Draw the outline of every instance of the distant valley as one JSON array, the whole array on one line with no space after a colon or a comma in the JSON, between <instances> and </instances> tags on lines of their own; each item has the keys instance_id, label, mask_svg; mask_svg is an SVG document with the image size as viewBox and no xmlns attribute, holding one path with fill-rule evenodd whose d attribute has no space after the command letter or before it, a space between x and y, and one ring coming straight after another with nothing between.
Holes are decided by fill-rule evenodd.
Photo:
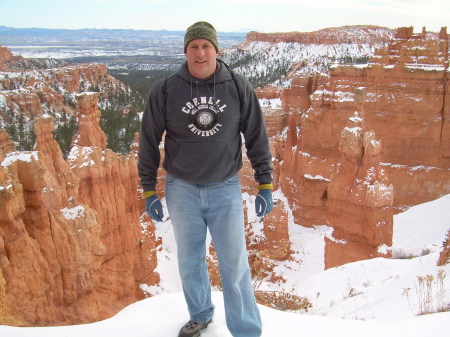
<instances>
[{"instance_id":1,"label":"distant valley","mask_svg":"<svg viewBox=\"0 0 450 337\"><path fill-rule=\"evenodd\" d=\"M0 46L6 47L15 55L19 55L27 59L40 58L55 59L71 63L101 63L106 65L110 74L129 85L131 89L138 92L144 98L155 81L176 71L184 59L183 45L184 31L108 29L81 29L77 30L32 28L15 28L0 26ZM233 33L218 32L221 49L232 48L245 41L246 33L241 32Z\"/></svg>"},{"instance_id":2,"label":"distant valley","mask_svg":"<svg viewBox=\"0 0 450 337\"><path fill-rule=\"evenodd\" d=\"M74 129L60 130L70 124L60 118L61 106L68 110L75 108L75 95L80 91L98 91L104 93L100 99L101 123L109 139L108 146L118 153L128 153L139 124L133 116L144 109L145 100L154 82L177 71L184 58L183 45L184 31L163 31L112 29L85 29L77 30L32 28L22 29L0 26L0 44L16 57L26 59L21 64L0 75L5 83L1 89L5 98L5 111L0 111L0 128L4 123L19 150L30 150L34 141L32 127L35 111L42 110L55 116L57 128L55 137L62 147L63 153L67 155ZM375 48L385 45L392 36L392 31L385 27L350 27L332 28L310 33L299 33L261 34L255 32L247 33L218 33L221 51L220 56L234 71L247 77L255 88L263 88L269 84L280 89L291 87L291 80L287 73L321 74L329 72L331 66L337 64L367 63ZM55 71L72 72L71 67L87 68L89 64L106 65L104 71L124 83L130 90L124 87L118 91L94 79L79 79L75 73L69 76L75 84L69 91L65 83L52 83ZM47 92L41 88L48 88L58 99L49 101ZM15 132L17 124L23 125L29 132ZM33 110L26 105L31 96L34 100ZM27 116L22 123L16 120L21 115ZM35 82L31 87L29 78L33 78ZM123 114L124 109L132 113ZM13 112L22 111L19 116ZM110 91L105 95L104 90Z\"/></svg>"},{"instance_id":3,"label":"distant valley","mask_svg":"<svg viewBox=\"0 0 450 337\"><path fill-rule=\"evenodd\" d=\"M141 70L170 69L176 68L184 58L183 51L183 45L184 31L166 31L111 29L87 29L75 30L31 28L13 28L0 26L0 45L7 47L13 54L22 56L26 58L51 58L67 60L68 62L85 63L93 62L106 64L111 69L132 69ZM234 47L246 39L246 33L222 33L218 33L221 49Z\"/></svg>"}]
</instances>

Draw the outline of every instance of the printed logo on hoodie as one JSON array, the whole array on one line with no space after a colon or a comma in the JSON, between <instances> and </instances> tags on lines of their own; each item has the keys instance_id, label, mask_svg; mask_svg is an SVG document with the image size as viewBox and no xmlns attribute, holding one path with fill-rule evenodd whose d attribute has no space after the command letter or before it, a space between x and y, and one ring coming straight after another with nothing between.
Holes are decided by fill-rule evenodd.
<instances>
[{"instance_id":1,"label":"printed logo on hoodie","mask_svg":"<svg viewBox=\"0 0 450 337\"><path fill-rule=\"evenodd\" d=\"M220 105L220 100L210 96L203 96L198 98L194 98L190 101L186 103L182 109L182 111L190 116L191 122L188 126L191 131L195 134L202 137L208 137L217 133L223 125L219 123L219 115L226 108L226 104Z\"/></svg>"}]
</instances>

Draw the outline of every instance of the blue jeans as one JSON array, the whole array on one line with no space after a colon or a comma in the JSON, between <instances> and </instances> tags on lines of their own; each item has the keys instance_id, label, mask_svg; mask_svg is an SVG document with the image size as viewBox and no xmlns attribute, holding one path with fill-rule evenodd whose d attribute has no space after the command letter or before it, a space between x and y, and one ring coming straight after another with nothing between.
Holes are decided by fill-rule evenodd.
<instances>
[{"instance_id":1,"label":"blue jeans","mask_svg":"<svg viewBox=\"0 0 450 337\"><path fill-rule=\"evenodd\" d=\"M261 337L261 321L252 286L246 247L242 201L239 179L236 175L224 182L205 184L193 184L167 175L166 180L165 192L168 211L173 225L178 254L178 264L185 297L191 319L203 323L209 321L214 316L214 306L211 300L211 289L206 260L206 237L208 228L217 254L222 283L227 326L234 337Z\"/></svg>"}]
</instances>

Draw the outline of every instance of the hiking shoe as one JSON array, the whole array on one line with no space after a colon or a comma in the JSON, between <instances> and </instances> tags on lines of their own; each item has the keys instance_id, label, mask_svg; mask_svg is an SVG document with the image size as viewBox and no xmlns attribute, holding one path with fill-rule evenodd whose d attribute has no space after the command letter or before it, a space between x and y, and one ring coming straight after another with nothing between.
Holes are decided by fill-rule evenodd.
<instances>
[{"instance_id":1,"label":"hiking shoe","mask_svg":"<svg viewBox=\"0 0 450 337\"><path fill-rule=\"evenodd\" d=\"M205 323L198 323L191 319L182 327L179 333L178 337L196 337L200 336L201 330L205 329L210 323L211 323L212 319Z\"/></svg>"}]
</instances>

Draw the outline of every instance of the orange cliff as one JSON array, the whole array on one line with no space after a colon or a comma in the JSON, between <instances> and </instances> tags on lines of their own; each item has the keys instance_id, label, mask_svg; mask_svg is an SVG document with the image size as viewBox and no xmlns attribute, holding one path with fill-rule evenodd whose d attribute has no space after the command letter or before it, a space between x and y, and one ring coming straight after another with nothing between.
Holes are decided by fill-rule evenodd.
<instances>
[{"instance_id":1,"label":"orange cliff","mask_svg":"<svg viewBox=\"0 0 450 337\"><path fill-rule=\"evenodd\" d=\"M244 45L255 41L262 42L277 43L279 42L286 43L319 44L361 43L367 43L367 39L370 38L372 43L387 42L386 38L391 34L391 29L383 27L367 25L363 25L359 26L348 26L333 28L327 28L312 32L291 32L269 33L261 33L253 31L248 33ZM352 30L358 29L360 34L354 34ZM375 35L371 33L375 31Z\"/></svg>"},{"instance_id":2,"label":"orange cliff","mask_svg":"<svg viewBox=\"0 0 450 337\"><path fill-rule=\"evenodd\" d=\"M277 175L279 184L288 198L296 219L304 226L328 224L328 188L332 174L341 159L339 148L341 133L356 108L356 88L365 88L365 100L363 104L366 116L365 123L367 130L373 130L381 142L380 163L394 187L394 211L399 212L411 206L435 199L450 192L450 116L448 35L444 27L439 34L426 33L413 34L412 28L400 28L393 39L385 49L378 50L367 65L332 66L329 75L298 75L292 70L292 86L281 93L282 106L287 115L286 125L289 130L275 139L276 156L281 164ZM321 179L310 179L310 177L321 177Z\"/></svg>"},{"instance_id":3,"label":"orange cliff","mask_svg":"<svg viewBox=\"0 0 450 337\"><path fill-rule=\"evenodd\" d=\"M382 256L390 256L388 249L392 244L393 226L393 188L380 164L380 155L382 144L376 139L374 131L367 131L365 124L366 116L363 103L366 95L365 88L358 88L355 94L357 103L357 109L353 116L349 118L348 123L341 133L339 145L341 156L340 161L331 177L327 192L329 222L333 229L333 233L325 238L325 269L360 260Z\"/></svg>"},{"instance_id":4,"label":"orange cliff","mask_svg":"<svg viewBox=\"0 0 450 337\"><path fill-rule=\"evenodd\" d=\"M78 95L78 118L89 122L80 124L71 153L66 162L52 134L54 127L53 117L44 115L35 122L36 145L34 151L17 152L4 131L0 133L0 324L25 325L53 325L86 323L110 317L125 306L145 296L140 288L141 284L153 285L159 282L159 275L155 272L157 240L152 225L141 228L139 224L149 222L145 215L141 220L142 211L138 199L138 180L135 152L123 157L105 148L105 137L98 126L98 94Z\"/></svg>"},{"instance_id":5,"label":"orange cliff","mask_svg":"<svg viewBox=\"0 0 450 337\"><path fill-rule=\"evenodd\" d=\"M0 46L0 71L7 71L11 69L17 62L17 60L23 59L21 57L17 57L12 54L6 47Z\"/></svg>"},{"instance_id":6,"label":"orange cliff","mask_svg":"<svg viewBox=\"0 0 450 337\"><path fill-rule=\"evenodd\" d=\"M302 64L293 64L288 75L292 86L278 90L272 86L256 90L260 99L281 99L281 107L275 112L265 107L266 124L272 140L275 186L281 189L288 201L295 223L309 227L327 225L333 227L333 234L326 237L325 264L327 268L358 260L381 256L388 256L392 238L392 215L414 205L436 199L450 192L450 118L448 34L445 27L438 33L429 33L424 29L417 35L411 27L397 29L386 47L376 51L368 64L332 66L329 74L319 73L309 74L301 72ZM334 43L332 39L298 33L282 34L269 34L249 33L244 46L256 41L312 43ZM349 120L363 118L364 127L356 138L348 134ZM361 194L365 186L380 191L368 198L368 193ZM447 261L448 249L442 252L440 261ZM366 174L371 180L359 186ZM348 155L359 148L358 155ZM280 234L285 230L280 225Z\"/></svg>"},{"instance_id":7,"label":"orange cliff","mask_svg":"<svg viewBox=\"0 0 450 337\"><path fill-rule=\"evenodd\" d=\"M103 98L120 93L127 92L125 85L107 73L107 66L103 64L83 64L67 65L46 69L34 66L31 61L20 56L15 56L6 48L0 46L0 99L7 110L27 116L38 116L47 112L54 112L71 114L75 112L72 102L72 95L79 92L99 90Z\"/></svg>"}]
</instances>

